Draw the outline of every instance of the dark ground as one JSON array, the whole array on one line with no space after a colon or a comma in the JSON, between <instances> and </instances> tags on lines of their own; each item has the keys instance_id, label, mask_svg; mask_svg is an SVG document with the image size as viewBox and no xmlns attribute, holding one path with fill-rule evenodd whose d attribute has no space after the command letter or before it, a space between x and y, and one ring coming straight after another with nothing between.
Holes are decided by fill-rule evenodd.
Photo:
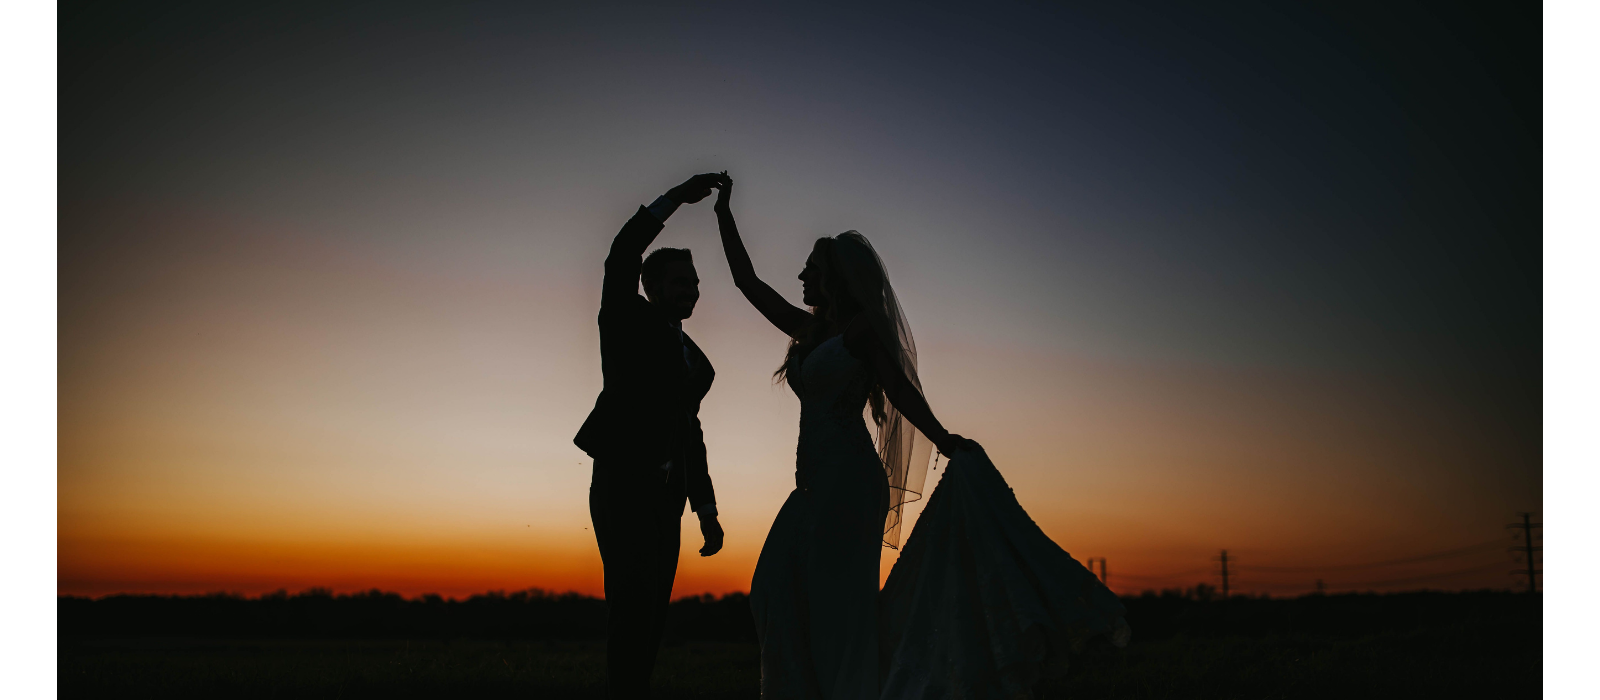
<instances>
[{"instance_id":1,"label":"dark ground","mask_svg":"<svg viewBox=\"0 0 1600 700\"><path fill-rule=\"evenodd\" d=\"M60 599L59 681L61 697L359 698L364 697L601 697L603 604L591 599L542 595L482 596L465 601L415 600L380 594L335 597L314 593L247 600L229 597ZM1044 697L1121 698L1536 698L1541 691L1541 602L1524 594L1476 592L1314 596L1295 599L1206 601L1170 595L1126 598L1135 641L1123 650L1095 644L1074 655L1071 672L1040 687ZM719 599L690 599L676 603L655 679L655 693L662 698L755 698L758 694L758 656L743 595Z\"/></svg>"}]
</instances>

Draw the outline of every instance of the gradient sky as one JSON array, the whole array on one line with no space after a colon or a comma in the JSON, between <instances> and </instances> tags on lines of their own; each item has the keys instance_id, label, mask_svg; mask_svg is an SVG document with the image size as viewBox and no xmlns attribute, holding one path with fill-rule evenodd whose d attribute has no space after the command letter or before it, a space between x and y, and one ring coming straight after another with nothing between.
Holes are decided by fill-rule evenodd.
<instances>
[{"instance_id":1,"label":"gradient sky","mask_svg":"<svg viewBox=\"0 0 1600 700\"><path fill-rule=\"evenodd\" d=\"M693 173L726 170L739 182L734 207L759 273L798 302L797 273L814 238L856 228L882 253L918 340L923 386L944 424L983 443L1039 525L1077 559L1106 556L1116 591L1207 582L1222 547L1242 566L1333 567L1486 544L1474 554L1385 569L1305 573L1237 572L1237 590L1298 593L1323 576L1331 588L1509 587L1506 525L1517 511L1541 511L1539 9L1285 8L1272 3L1238 9L853 6L455 4L433 8L390 3L273 7L62 5L60 123L59 591L73 594L383 588L409 594L537 587L600 593L601 570L586 511L590 460L570 442L601 386L596 317L604 251L633 210ZM704 296L687 326L719 371L702 413L728 546L704 560L689 520L676 594L746 590L764 534L791 486L799 403L771 378L786 343L732 288L708 203L678 210L657 242L695 250Z\"/></svg>"}]
</instances>

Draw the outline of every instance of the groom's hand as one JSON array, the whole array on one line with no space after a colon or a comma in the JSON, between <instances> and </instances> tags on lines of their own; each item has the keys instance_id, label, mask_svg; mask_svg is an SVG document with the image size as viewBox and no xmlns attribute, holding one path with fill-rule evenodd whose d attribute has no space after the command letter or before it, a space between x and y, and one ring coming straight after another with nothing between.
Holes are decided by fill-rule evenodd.
<instances>
[{"instance_id":1,"label":"groom's hand","mask_svg":"<svg viewBox=\"0 0 1600 700\"><path fill-rule=\"evenodd\" d=\"M672 188L666 193L667 197L680 204L695 204L710 195L712 187L720 181L723 175L716 173L707 173L693 176L681 184Z\"/></svg>"},{"instance_id":2,"label":"groom's hand","mask_svg":"<svg viewBox=\"0 0 1600 700\"><path fill-rule=\"evenodd\" d=\"M704 546L699 551L700 555L704 557L711 556L719 552L723 545L724 534L715 514L700 517L700 526L705 542Z\"/></svg>"}]
</instances>

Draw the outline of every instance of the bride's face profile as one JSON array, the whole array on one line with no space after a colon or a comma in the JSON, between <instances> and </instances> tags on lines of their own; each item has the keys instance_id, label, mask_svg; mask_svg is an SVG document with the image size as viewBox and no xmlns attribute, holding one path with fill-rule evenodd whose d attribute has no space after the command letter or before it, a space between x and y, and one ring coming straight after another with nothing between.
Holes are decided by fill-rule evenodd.
<instances>
[{"instance_id":1,"label":"bride's face profile","mask_svg":"<svg viewBox=\"0 0 1600 700\"><path fill-rule=\"evenodd\" d=\"M828 298L824 290L823 279L825 275L826 259L823 249L823 240L819 240L807 260L805 266L798 276L802 283L803 297L802 301L806 306L819 307L828 306Z\"/></svg>"}]
</instances>

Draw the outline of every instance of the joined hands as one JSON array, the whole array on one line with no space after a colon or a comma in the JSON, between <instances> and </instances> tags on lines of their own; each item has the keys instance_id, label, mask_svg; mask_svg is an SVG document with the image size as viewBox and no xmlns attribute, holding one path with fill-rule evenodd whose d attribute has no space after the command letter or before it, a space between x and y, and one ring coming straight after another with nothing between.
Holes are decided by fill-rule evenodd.
<instances>
[{"instance_id":1,"label":"joined hands","mask_svg":"<svg viewBox=\"0 0 1600 700\"><path fill-rule=\"evenodd\" d=\"M710 195L711 189L719 184L725 177L725 173L704 173L692 177L667 191L666 196L673 201L679 204L692 204L700 201Z\"/></svg>"}]
</instances>

